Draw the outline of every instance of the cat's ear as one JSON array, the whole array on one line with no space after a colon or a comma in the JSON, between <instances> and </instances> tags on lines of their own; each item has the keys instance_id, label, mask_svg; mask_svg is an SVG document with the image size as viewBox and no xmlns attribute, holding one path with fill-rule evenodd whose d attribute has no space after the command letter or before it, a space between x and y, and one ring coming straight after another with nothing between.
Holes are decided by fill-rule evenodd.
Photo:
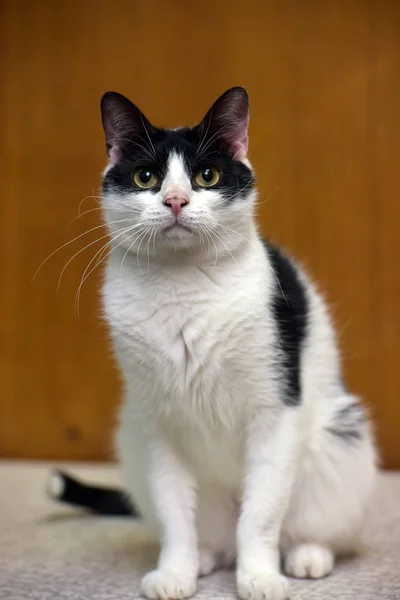
<instances>
[{"instance_id":1,"label":"cat's ear","mask_svg":"<svg viewBox=\"0 0 400 600\"><path fill-rule=\"evenodd\" d=\"M242 160L247 154L248 145L249 103L247 91L242 87L233 87L220 96L212 106L200 124L201 135L205 142L212 138L224 144L234 159Z\"/></svg>"},{"instance_id":2,"label":"cat's ear","mask_svg":"<svg viewBox=\"0 0 400 600\"><path fill-rule=\"evenodd\" d=\"M137 138L142 138L147 143L148 137L153 127L140 110L129 100L124 96L115 92L107 92L102 96L101 103L102 122L106 138L107 153L111 162L116 163L120 158L124 148Z\"/></svg>"}]
</instances>

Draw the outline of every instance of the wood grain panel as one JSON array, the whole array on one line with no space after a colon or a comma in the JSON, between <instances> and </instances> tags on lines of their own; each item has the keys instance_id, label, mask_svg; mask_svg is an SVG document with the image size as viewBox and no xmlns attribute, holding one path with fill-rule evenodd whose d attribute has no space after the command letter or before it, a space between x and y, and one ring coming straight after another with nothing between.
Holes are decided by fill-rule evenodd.
<instances>
[{"instance_id":1,"label":"wood grain panel","mask_svg":"<svg viewBox=\"0 0 400 600\"><path fill-rule=\"evenodd\" d=\"M372 333L369 351L372 357L371 368L373 375L374 387L371 394L379 442L386 466L398 469L400 465L400 428L399 387L397 373L400 355L400 322L399 309L400 287L400 210L398 184L400 169L400 158L398 134L400 126L400 37L400 4L393 1L390 5L391 10L380 10L376 4L370 16L370 79L369 83L370 143L370 165L368 181L371 195L370 207L372 224L370 240L371 248L370 259L373 275L372 298L373 304Z\"/></svg>"},{"instance_id":2,"label":"wood grain panel","mask_svg":"<svg viewBox=\"0 0 400 600\"><path fill-rule=\"evenodd\" d=\"M251 97L251 152L260 188L260 228L302 260L326 291L338 324L348 378L354 391L365 396L374 413L385 465L400 466L400 412L397 407L396 366L400 358L397 300L399 289L399 208L396 176L399 170L398 130L400 98L399 79L400 27L398 2L388 0L312 1L252 1L245 11L238 0L211 2L122 0L57 3L46 0L3 0L0 26L2 159L0 165L2 182L0 264L3 285L0 296L1 326L0 369L3 391L0 403L0 456L101 459L111 456L111 438L120 391L105 328L99 317L100 268L84 282L78 317L75 312L75 295L86 266L104 241L99 218L97 190L105 158L98 103L102 92L112 88L132 98L156 124L173 126L199 121L212 101L225 89L238 83L247 86ZM82 236L55 254L42 267L33 283L32 278L39 264L56 249L77 236ZM72 256L64 273L57 293L59 275ZM90 211L75 221L82 200L81 212Z\"/></svg>"},{"instance_id":3,"label":"wood grain panel","mask_svg":"<svg viewBox=\"0 0 400 600\"><path fill-rule=\"evenodd\" d=\"M368 124L367 103L369 16L365 1L346 3L323 3L305 12L299 20L297 48L300 79L297 124L299 139L297 143L298 185L295 192L297 211L295 246L297 252L310 267L331 305L345 359L345 368L350 387L370 400L373 374L370 363L371 355L364 350L370 345L371 299L370 288L373 283L369 253L371 231L370 214L368 210L368 147L367 132Z\"/></svg>"}]
</instances>

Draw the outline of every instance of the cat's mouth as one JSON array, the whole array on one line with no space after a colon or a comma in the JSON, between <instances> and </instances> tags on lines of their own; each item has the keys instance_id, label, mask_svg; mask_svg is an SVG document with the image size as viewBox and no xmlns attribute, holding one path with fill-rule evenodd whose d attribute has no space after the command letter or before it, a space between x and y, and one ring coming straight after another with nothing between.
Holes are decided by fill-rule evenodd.
<instances>
[{"instance_id":1,"label":"cat's mouth","mask_svg":"<svg viewBox=\"0 0 400 600\"><path fill-rule=\"evenodd\" d=\"M178 232L179 230L186 231L192 233L193 229L188 226L177 221L175 221L175 222L167 226L163 229L163 232Z\"/></svg>"}]
</instances>

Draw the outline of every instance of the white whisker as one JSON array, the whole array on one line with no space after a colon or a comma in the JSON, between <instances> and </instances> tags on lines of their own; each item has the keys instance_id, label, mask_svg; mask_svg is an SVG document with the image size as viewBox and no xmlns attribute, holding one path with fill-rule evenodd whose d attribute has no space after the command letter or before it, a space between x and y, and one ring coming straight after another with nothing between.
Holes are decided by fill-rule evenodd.
<instances>
[{"instance_id":1,"label":"white whisker","mask_svg":"<svg viewBox=\"0 0 400 600\"><path fill-rule=\"evenodd\" d=\"M249 187L253 182L253 180L250 180L248 183L238 190L228 198L224 200L226 201L224 202L228 202L230 201Z\"/></svg>"},{"instance_id":2,"label":"white whisker","mask_svg":"<svg viewBox=\"0 0 400 600\"><path fill-rule=\"evenodd\" d=\"M144 235L140 238L139 246L138 246L136 254L137 258L137 263L140 270L143 275L143 271L140 264L140 248L147 231L144 231Z\"/></svg>"},{"instance_id":3,"label":"white whisker","mask_svg":"<svg viewBox=\"0 0 400 600\"><path fill-rule=\"evenodd\" d=\"M90 262L87 266L81 279L81 281L78 287L75 299L76 313L79 318L79 305L81 290L84 283L87 279L101 263L105 261L110 254L127 240L122 239L122 241L114 247L99 261L94 266L89 272L87 272L90 265L92 263L96 256L92 258ZM120 231L112 237L112 239L103 246L99 252L103 252L105 248L107 248L114 243L116 239L117 239L123 235L129 234L129 230L132 230L143 224L138 224L128 228L128 231ZM128 236L128 239L133 236ZM131 235L133 235L137 232L135 232Z\"/></svg>"},{"instance_id":4,"label":"white whisker","mask_svg":"<svg viewBox=\"0 0 400 600\"><path fill-rule=\"evenodd\" d=\"M151 150L147 145L147 147L137 142L132 138L128 138L118 137L116 141L125 141L131 144L133 144L137 146L142 149L145 154L153 161L156 158L151 151ZM136 137L146 143L144 139L140 136L136 134L134 137Z\"/></svg>"},{"instance_id":5,"label":"white whisker","mask_svg":"<svg viewBox=\"0 0 400 600\"><path fill-rule=\"evenodd\" d=\"M156 158L156 152L154 146L147 129L142 113L140 111L140 115L142 123L143 126L149 142L151 146L155 160Z\"/></svg>"},{"instance_id":6,"label":"white whisker","mask_svg":"<svg viewBox=\"0 0 400 600\"><path fill-rule=\"evenodd\" d=\"M68 226L69 227L84 215L95 211L104 211L103 207L97 207L84 211L83 213L79 213L70 223ZM117 211L121 210L118 208L114 208L110 207L106 210L113 210Z\"/></svg>"},{"instance_id":7,"label":"white whisker","mask_svg":"<svg viewBox=\"0 0 400 600\"><path fill-rule=\"evenodd\" d=\"M135 230L144 223L138 223L140 224L135 224L127 228L127 230L120 230L116 232L112 235L110 240L105 244L103 246L94 256L88 264L83 274L82 279L84 279L87 272L93 262L97 256L97 261L95 267L97 267L103 259L102 255L104 251L118 239L123 235L128 235L128 239L131 237L130 234L131 231L135 231ZM124 243L124 238L121 243Z\"/></svg>"},{"instance_id":8,"label":"white whisker","mask_svg":"<svg viewBox=\"0 0 400 600\"><path fill-rule=\"evenodd\" d=\"M49 259L53 256L59 251L70 244L95 230L106 227L103 223L99 225L94 227L84 232L83 233L62 245L51 253L39 266L33 276L32 281L35 279L39 271ZM129 221L131 219L121 219L114 221L108 222L108 225ZM99 238L102 239L104 238Z\"/></svg>"},{"instance_id":9,"label":"white whisker","mask_svg":"<svg viewBox=\"0 0 400 600\"><path fill-rule=\"evenodd\" d=\"M256 204L256 209L259 205L260 206L267 202L274 196L276 192L280 190L280 187L278 186L271 192L270 193L263 201L257 201Z\"/></svg>"},{"instance_id":10,"label":"white whisker","mask_svg":"<svg viewBox=\"0 0 400 600\"><path fill-rule=\"evenodd\" d=\"M211 137L207 139L207 141L203 147L201 152L198 157L202 157L205 151L209 148L213 141L214 141L219 138L222 131L232 126L228 123L219 128Z\"/></svg>"},{"instance_id":11,"label":"white whisker","mask_svg":"<svg viewBox=\"0 0 400 600\"><path fill-rule=\"evenodd\" d=\"M157 226L154 226L152 227L147 246L148 264L148 275L150 272L150 245L153 235L157 230ZM153 245L153 249L154 251L154 247Z\"/></svg>"},{"instance_id":12,"label":"white whisker","mask_svg":"<svg viewBox=\"0 0 400 600\"><path fill-rule=\"evenodd\" d=\"M213 225L222 228L227 231L235 234L248 242L249 242L249 239L238 232L223 225L217 222L213 222Z\"/></svg>"},{"instance_id":13,"label":"white whisker","mask_svg":"<svg viewBox=\"0 0 400 600\"><path fill-rule=\"evenodd\" d=\"M212 106L209 112L210 112L207 128L200 141L198 147L196 151L195 157L196 159L198 155L202 148L204 142L208 134L209 129L212 119L212 114L213 110Z\"/></svg>"},{"instance_id":14,"label":"white whisker","mask_svg":"<svg viewBox=\"0 0 400 600\"><path fill-rule=\"evenodd\" d=\"M213 267L213 269L215 269L217 264L218 256L218 251L217 246L214 239L211 234L211 230L206 226L204 226L204 231L207 237L208 238L212 240L215 250L215 259Z\"/></svg>"},{"instance_id":15,"label":"white whisker","mask_svg":"<svg viewBox=\"0 0 400 600\"><path fill-rule=\"evenodd\" d=\"M87 196L81 200L79 205L78 208L78 214L80 214L80 211L83 203L90 198L91 199L100 199L101 201L101 196L97 196L91 195L89 196Z\"/></svg>"},{"instance_id":16,"label":"white whisker","mask_svg":"<svg viewBox=\"0 0 400 600\"><path fill-rule=\"evenodd\" d=\"M135 243L146 229L142 229L138 231L140 232L134 232L137 233L137 236L129 246L126 251L122 259L120 266L120 274L121 274L124 262L128 254Z\"/></svg>"},{"instance_id":17,"label":"white whisker","mask_svg":"<svg viewBox=\"0 0 400 600\"><path fill-rule=\"evenodd\" d=\"M84 251L90 247L97 243L101 240L109 237L111 235L108 233L105 235L100 237L88 244L83 248L76 252L67 262L64 266L61 272L58 280L57 289L57 295L59 292L59 290L61 283L62 278L65 271L68 266L74 259L76 257ZM121 235L130 229L131 225L127 227L123 228L123 231L119 230Z\"/></svg>"},{"instance_id":18,"label":"white whisker","mask_svg":"<svg viewBox=\"0 0 400 600\"><path fill-rule=\"evenodd\" d=\"M221 237L218 235L216 231L213 231L211 230L213 234L217 237L224 246L230 255L232 259L236 266L237 268L237 262L232 253Z\"/></svg>"}]
</instances>

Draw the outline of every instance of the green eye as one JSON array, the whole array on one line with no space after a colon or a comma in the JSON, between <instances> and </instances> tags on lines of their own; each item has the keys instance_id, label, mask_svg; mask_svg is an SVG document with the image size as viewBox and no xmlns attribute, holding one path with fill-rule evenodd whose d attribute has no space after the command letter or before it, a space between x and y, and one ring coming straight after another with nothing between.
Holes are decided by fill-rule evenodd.
<instances>
[{"instance_id":1,"label":"green eye","mask_svg":"<svg viewBox=\"0 0 400 600\"><path fill-rule=\"evenodd\" d=\"M217 168L210 166L212 167L206 167L198 171L195 176L195 181L198 186L207 188L215 186L220 180L220 172Z\"/></svg>"},{"instance_id":2,"label":"green eye","mask_svg":"<svg viewBox=\"0 0 400 600\"><path fill-rule=\"evenodd\" d=\"M158 183L158 179L149 169L145 168L141 168L136 170L134 174L134 182L136 186L142 189L150 189L155 187Z\"/></svg>"}]
</instances>

